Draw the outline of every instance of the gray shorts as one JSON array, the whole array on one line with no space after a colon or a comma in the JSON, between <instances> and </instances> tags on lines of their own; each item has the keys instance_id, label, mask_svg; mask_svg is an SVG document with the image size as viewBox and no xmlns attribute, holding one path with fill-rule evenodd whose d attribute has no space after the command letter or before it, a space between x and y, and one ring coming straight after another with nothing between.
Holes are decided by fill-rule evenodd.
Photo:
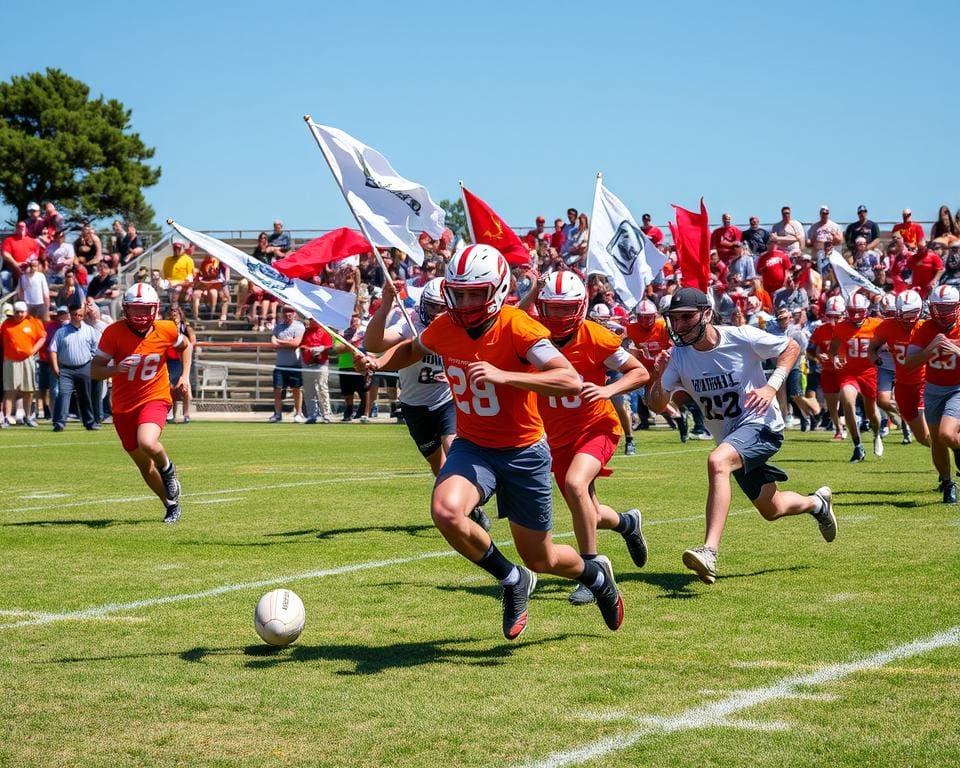
<instances>
[{"instance_id":1,"label":"gray shorts","mask_svg":"<svg viewBox=\"0 0 960 768\"><path fill-rule=\"evenodd\" d=\"M552 527L552 491L551 456L546 440L542 438L531 446L515 449L496 449L483 447L458 436L454 441L437 478L438 485L446 476L455 475L468 479L477 487L483 505L496 493L499 517L525 528L538 531L549 531Z\"/></svg>"},{"instance_id":2,"label":"gray shorts","mask_svg":"<svg viewBox=\"0 0 960 768\"><path fill-rule=\"evenodd\" d=\"M781 469L766 462L779 451L783 440L783 432L775 432L764 424L747 424L737 429L725 437L721 442L730 444L736 450L744 466L732 473L740 487L752 502L759 497L763 486L771 482L785 481L789 476Z\"/></svg>"},{"instance_id":3,"label":"gray shorts","mask_svg":"<svg viewBox=\"0 0 960 768\"><path fill-rule=\"evenodd\" d=\"M5 359L3 363L3 388L7 391L18 391L22 393L31 393L37 391L36 360L31 356L23 360L17 361Z\"/></svg>"},{"instance_id":4,"label":"gray shorts","mask_svg":"<svg viewBox=\"0 0 960 768\"><path fill-rule=\"evenodd\" d=\"M937 426L943 416L960 419L960 387L956 386L949 387L926 382L924 389L923 402L925 419L928 425Z\"/></svg>"},{"instance_id":5,"label":"gray shorts","mask_svg":"<svg viewBox=\"0 0 960 768\"><path fill-rule=\"evenodd\" d=\"M882 367L878 369L878 375L877 392L893 392L895 371L892 369Z\"/></svg>"}]
</instances>

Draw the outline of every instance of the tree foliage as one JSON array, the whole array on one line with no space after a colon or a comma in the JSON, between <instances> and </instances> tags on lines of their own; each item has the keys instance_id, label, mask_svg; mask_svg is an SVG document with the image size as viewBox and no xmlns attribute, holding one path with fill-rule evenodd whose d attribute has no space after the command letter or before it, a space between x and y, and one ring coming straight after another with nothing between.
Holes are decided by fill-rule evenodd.
<instances>
[{"instance_id":1,"label":"tree foliage","mask_svg":"<svg viewBox=\"0 0 960 768\"><path fill-rule=\"evenodd\" d=\"M145 145L138 134L131 131L131 112L115 99L90 98L90 87L57 69L47 69L45 74L36 72L0 83L0 197L17 210L17 218L25 218L27 202L53 201L67 220L75 222L120 216L144 228L153 228L154 211L145 201L143 189L157 183L162 171L147 164L156 151Z\"/></svg>"},{"instance_id":2,"label":"tree foliage","mask_svg":"<svg viewBox=\"0 0 960 768\"><path fill-rule=\"evenodd\" d=\"M465 242L469 243L471 240L466 218L465 208L462 199L457 199L454 203L448 199L444 199L439 201L438 205L445 211L445 225L453 231L456 237L462 237Z\"/></svg>"}]
</instances>

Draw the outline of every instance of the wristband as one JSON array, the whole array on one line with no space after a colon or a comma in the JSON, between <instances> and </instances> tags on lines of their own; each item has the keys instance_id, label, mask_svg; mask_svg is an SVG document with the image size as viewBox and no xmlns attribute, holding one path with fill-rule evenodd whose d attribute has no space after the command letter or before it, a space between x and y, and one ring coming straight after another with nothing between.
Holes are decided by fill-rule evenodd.
<instances>
[{"instance_id":1,"label":"wristband","mask_svg":"<svg viewBox=\"0 0 960 768\"><path fill-rule=\"evenodd\" d=\"M768 380L767 384L775 390L779 390L786 378L787 372L784 368L777 367Z\"/></svg>"}]
</instances>

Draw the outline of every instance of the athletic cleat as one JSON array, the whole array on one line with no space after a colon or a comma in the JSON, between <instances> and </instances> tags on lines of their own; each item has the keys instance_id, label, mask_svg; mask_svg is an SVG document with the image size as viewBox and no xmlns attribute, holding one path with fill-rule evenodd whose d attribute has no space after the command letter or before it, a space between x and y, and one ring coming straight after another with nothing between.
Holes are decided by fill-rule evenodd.
<instances>
[{"instance_id":1,"label":"athletic cleat","mask_svg":"<svg viewBox=\"0 0 960 768\"><path fill-rule=\"evenodd\" d=\"M478 506L469 513L468 517L481 527L486 531L489 532L491 528L491 522L489 518L485 513L482 507Z\"/></svg>"},{"instance_id":2,"label":"athletic cleat","mask_svg":"<svg viewBox=\"0 0 960 768\"><path fill-rule=\"evenodd\" d=\"M175 503L166 507L166 514L162 521L166 524L171 524L175 523L180 519L181 513L181 509L179 503Z\"/></svg>"},{"instance_id":3,"label":"athletic cleat","mask_svg":"<svg viewBox=\"0 0 960 768\"><path fill-rule=\"evenodd\" d=\"M624 610L623 600L616 584L611 563L607 557L600 555L594 561L603 571L605 579L603 584L595 590L591 589L595 597L602 616L608 628L615 631L622 625Z\"/></svg>"},{"instance_id":4,"label":"athletic cleat","mask_svg":"<svg viewBox=\"0 0 960 768\"><path fill-rule=\"evenodd\" d=\"M633 440L631 440L625 444L625 456L632 456L636 455L636 446Z\"/></svg>"},{"instance_id":5,"label":"athletic cleat","mask_svg":"<svg viewBox=\"0 0 960 768\"><path fill-rule=\"evenodd\" d=\"M529 599L537 584L537 575L522 565L517 565L521 577L515 585L503 585L502 590L503 614L503 635L510 640L514 640L526 630L528 614L527 610Z\"/></svg>"},{"instance_id":6,"label":"athletic cleat","mask_svg":"<svg viewBox=\"0 0 960 768\"><path fill-rule=\"evenodd\" d=\"M582 584L578 584L577 588L567 597L571 605L578 606L588 605L594 603L596 599L592 591L586 586Z\"/></svg>"},{"instance_id":7,"label":"athletic cleat","mask_svg":"<svg viewBox=\"0 0 960 768\"><path fill-rule=\"evenodd\" d=\"M873 449L874 455L878 457L882 457L884 450L883 440L881 435L875 435L873 443Z\"/></svg>"},{"instance_id":8,"label":"athletic cleat","mask_svg":"<svg viewBox=\"0 0 960 768\"><path fill-rule=\"evenodd\" d=\"M682 559L684 565L689 569L694 571L703 583L711 585L716 581L717 575L717 551L706 546L702 546L686 550L683 554Z\"/></svg>"},{"instance_id":9,"label":"athletic cleat","mask_svg":"<svg viewBox=\"0 0 960 768\"><path fill-rule=\"evenodd\" d=\"M859 463L864 461L866 456L864 447L861 445L854 447L853 453L849 463ZM882 447L881 450L882 453Z\"/></svg>"},{"instance_id":10,"label":"athletic cleat","mask_svg":"<svg viewBox=\"0 0 960 768\"><path fill-rule=\"evenodd\" d=\"M814 516L818 523L819 529L825 541L830 542L834 541L837 533L837 521L832 509L832 490L827 486L823 486L816 491L813 495L820 499L823 503L824 507L822 512Z\"/></svg>"},{"instance_id":11,"label":"athletic cleat","mask_svg":"<svg viewBox=\"0 0 960 768\"><path fill-rule=\"evenodd\" d=\"M621 534L625 541L629 552L634 563L638 568L644 567L648 558L648 548L643 535L641 527L642 523L642 517L639 509L631 509L622 516L636 519L636 527L633 532Z\"/></svg>"},{"instance_id":12,"label":"athletic cleat","mask_svg":"<svg viewBox=\"0 0 960 768\"><path fill-rule=\"evenodd\" d=\"M681 413L679 417L677 417L677 423L680 440L683 444L689 441L689 425L686 413Z\"/></svg>"},{"instance_id":13,"label":"athletic cleat","mask_svg":"<svg viewBox=\"0 0 960 768\"><path fill-rule=\"evenodd\" d=\"M164 484L166 496L168 502L178 502L181 491L181 487L176 475L176 466L171 462L169 471L165 473L160 470L160 474ZM177 514L179 517L179 510Z\"/></svg>"},{"instance_id":14,"label":"athletic cleat","mask_svg":"<svg viewBox=\"0 0 960 768\"><path fill-rule=\"evenodd\" d=\"M901 443L903 445L910 445L913 441L912 435L910 431L904 431Z\"/></svg>"},{"instance_id":15,"label":"athletic cleat","mask_svg":"<svg viewBox=\"0 0 960 768\"><path fill-rule=\"evenodd\" d=\"M956 504L958 500L957 487L956 483L951 480L949 481L944 481L941 487L943 494L943 503L948 504Z\"/></svg>"},{"instance_id":16,"label":"athletic cleat","mask_svg":"<svg viewBox=\"0 0 960 768\"><path fill-rule=\"evenodd\" d=\"M705 429L700 429L696 428L691 432L692 438L699 440L711 440L712 438L709 432Z\"/></svg>"}]
</instances>

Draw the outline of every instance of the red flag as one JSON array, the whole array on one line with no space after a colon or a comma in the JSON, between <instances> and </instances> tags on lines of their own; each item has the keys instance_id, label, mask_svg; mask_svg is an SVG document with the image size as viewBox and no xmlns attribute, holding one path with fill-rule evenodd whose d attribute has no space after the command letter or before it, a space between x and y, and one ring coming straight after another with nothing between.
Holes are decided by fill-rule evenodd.
<instances>
[{"instance_id":1,"label":"red flag","mask_svg":"<svg viewBox=\"0 0 960 768\"><path fill-rule=\"evenodd\" d=\"M273 267L286 276L292 278L309 279L320 273L323 265L355 255L370 252L371 248L367 239L357 231L347 228L340 228L308 242L287 256L273 263Z\"/></svg>"},{"instance_id":2,"label":"red flag","mask_svg":"<svg viewBox=\"0 0 960 768\"><path fill-rule=\"evenodd\" d=\"M492 209L488 204L461 185L467 214L472 226L472 233L476 243L489 245L499 249L510 266L530 266L531 262L530 252L519 237Z\"/></svg>"},{"instance_id":3,"label":"red flag","mask_svg":"<svg viewBox=\"0 0 960 768\"><path fill-rule=\"evenodd\" d=\"M683 286L694 287L706 292L709 284L710 274L709 262L710 242L710 235L708 217L703 198L701 197L699 214L674 204L676 224L669 224L677 251Z\"/></svg>"}]
</instances>

